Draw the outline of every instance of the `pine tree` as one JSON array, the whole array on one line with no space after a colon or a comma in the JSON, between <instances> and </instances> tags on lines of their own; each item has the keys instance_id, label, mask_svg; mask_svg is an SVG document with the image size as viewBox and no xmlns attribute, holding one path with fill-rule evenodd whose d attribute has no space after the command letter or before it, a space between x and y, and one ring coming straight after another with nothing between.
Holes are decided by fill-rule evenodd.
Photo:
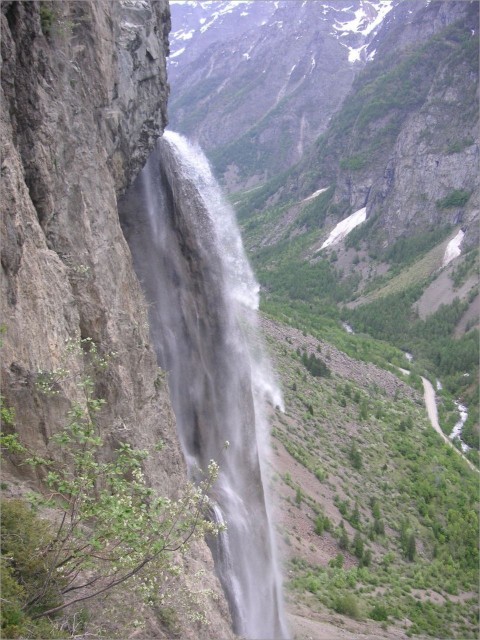
<instances>
[{"instance_id":1,"label":"pine tree","mask_svg":"<svg viewBox=\"0 0 480 640\"><path fill-rule=\"evenodd\" d=\"M362 559L364 551L364 543L362 538L359 532L356 532L353 543L353 547L354 553L357 558Z\"/></svg>"},{"instance_id":2,"label":"pine tree","mask_svg":"<svg viewBox=\"0 0 480 640\"><path fill-rule=\"evenodd\" d=\"M349 539L348 534L344 527L343 522L342 522L340 526L341 526L341 531L339 541L339 547L343 550L347 550L349 547Z\"/></svg>"},{"instance_id":3,"label":"pine tree","mask_svg":"<svg viewBox=\"0 0 480 640\"><path fill-rule=\"evenodd\" d=\"M409 561L413 561L415 559L416 553L416 542L415 537L413 533L411 533L408 539L406 555Z\"/></svg>"}]
</instances>

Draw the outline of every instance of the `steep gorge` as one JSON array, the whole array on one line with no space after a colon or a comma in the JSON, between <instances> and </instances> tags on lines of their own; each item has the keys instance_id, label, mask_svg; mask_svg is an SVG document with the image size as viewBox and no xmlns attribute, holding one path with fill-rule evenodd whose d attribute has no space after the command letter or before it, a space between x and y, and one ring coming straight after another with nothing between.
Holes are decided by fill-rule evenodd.
<instances>
[{"instance_id":1,"label":"steep gorge","mask_svg":"<svg viewBox=\"0 0 480 640\"><path fill-rule=\"evenodd\" d=\"M247 513L250 531L265 517L255 446L246 451L234 420L226 443L221 423L230 420L231 404L214 416L214 385L224 394L230 385L224 372L237 375L233 395L247 403L236 407L251 437L255 401L247 380L252 363L230 344L226 330L232 311L210 283L221 284L219 257L208 241L209 220L192 185L175 182L175 169L162 169L169 205L177 201L174 235L181 245L172 268L162 270L166 280L178 287L168 299L162 298L162 313L171 314L168 332L161 317L156 318L155 294L165 295L164 284L142 262L159 259L147 244L155 238L145 220L146 209L139 174L165 125L166 85L164 56L169 21L166 1L124 0L117 2L2 2L2 295L2 391L6 405L16 410L16 430L31 449L47 453L49 437L65 424L65 415L72 402L85 401L70 372L82 371L83 359L67 356L66 339L91 337L103 354L114 353L107 370L95 374L95 392L108 400L99 417L99 427L107 442L107 455L124 441L152 451L162 442L162 465L145 464L148 480L163 494L174 495L198 460L203 466L210 455L232 462L224 492L253 458L252 498L260 512ZM287 321L299 330L263 321L281 374L288 410L275 412L273 491L279 494L286 520L278 525L288 566L290 611L298 606L307 637L318 637L314 619L330 611L332 624L322 637L380 637L406 637L407 625L413 620L412 633L472 637L479 625L475 601L468 589L475 589L473 551L478 533L467 509L476 510L474 485L465 468L448 458L426 426L423 408L397 367L407 367L402 352L388 352L389 373L353 359L378 355L376 345L354 335L340 341L351 357L309 336L303 319L289 309ZM211 591L206 615L211 625L206 628L189 619L182 620L181 638L232 638L230 617L207 545L199 543L183 564L185 583ZM347 166L339 172L338 187L319 193L324 184L316 171L286 184L287 195L312 207L301 223L318 221L316 241L321 241L322 207L334 193L337 206L348 191L352 205L363 198L366 172ZM154 610L145 611L141 628L133 628L131 593L123 593L114 611L93 607L91 625L101 622L107 634L137 637L171 637L179 630L167 627ZM339 619L338 598L353 590L366 611L374 610L381 594L389 627L378 622ZM41 472L34 474L7 461L3 468L7 498L40 487ZM418 542L418 563L405 563L400 537L402 516L409 517ZM371 576L352 546L339 546L344 529L351 537L362 534L372 563ZM304 366L305 351L322 357L333 375L319 381ZM287 263L296 296L314 279L315 292L321 279ZM424 610L412 597L418 587L430 598L444 597L449 607ZM466 158L472 168L474 145L443 154L456 167ZM380 503L388 534L366 539ZM57 379L56 395L47 397L37 389L45 371ZM184 381L200 363L205 364L198 389L186 391ZM180 437L186 464L175 429L183 419L195 422L195 430ZM469 238L474 240L473 195L468 204ZM262 556L248 577L256 580L269 559ZM412 25L396 35L406 42L419 32ZM318 317L322 338L331 339L333 328ZM358 445L364 468L352 464L352 447ZM252 227L256 244L263 228L252 215ZM237 631L242 629L234 603L230 605ZM220 557L229 544L224 536L215 552ZM424 11L424 27L436 9L433 5ZM441 9L431 25L443 30ZM409 589L400 597L397 586L407 579ZM452 16L466 3L448 3ZM328 222L333 224L343 213L332 209ZM182 340L172 347L171 332L181 333ZM445 537L441 518L452 515ZM287 229L272 215L275 232ZM124 233L133 249L137 277ZM383 165L372 167L382 182ZM425 495L431 503L427 513L421 504ZM434 91L425 114L436 105ZM170 303L180 297L180 314ZM262 616L263 594L255 605ZM173 367L181 350L182 368ZM342 550L345 567L335 564ZM433 167L434 156L427 152L427 165ZM452 617L456 597L463 600ZM71 370L65 377L59 372L66 365ZM412 139L398 149L412 149Z\"/></svg>"}]
</instances>

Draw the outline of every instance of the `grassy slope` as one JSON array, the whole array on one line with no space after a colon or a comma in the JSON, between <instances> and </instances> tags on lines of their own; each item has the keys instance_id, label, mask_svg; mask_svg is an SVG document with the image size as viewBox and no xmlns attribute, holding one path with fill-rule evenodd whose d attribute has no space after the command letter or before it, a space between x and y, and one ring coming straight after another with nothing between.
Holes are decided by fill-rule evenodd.
<instances>
[{"instance_id":1,"label":"grassy slope","mask_svg":"<svg viewBox=\"0 0 480 640\"><path fill-rule=\"evenodd\" d=\"M273 485L279 500L283 523L281 531L289 578L287 588L292 609L302 603L312 611L324 613L334 609L365 620L374 618L409 634L426 633L438 638L468 638L477 636L477 555L478 523L476 508L478 479L455 454L446 447L428 424L420 396L394 376L377 369L371 365L350 360L332 347L294 329L267 322L269 341L285 394L286 413L275 415L273 465L277 471ZM305 348L325 360L333 375L329 378L313 378L302 364L296 350ZM361 561L355 555L353 541L357 532L371 555L370 566L360 568ZM414 534L417 554L412 562L406 559L401 537L402 527L406 538ZM342 520L349 539L346 550L339 547ZM352 453L352 443L359 454L360 464ZM372 532L376 519L378 532L384 529L384 534ZM344 558L343 567L338 566L340 552Z\"/></svg>"}]
</instances>

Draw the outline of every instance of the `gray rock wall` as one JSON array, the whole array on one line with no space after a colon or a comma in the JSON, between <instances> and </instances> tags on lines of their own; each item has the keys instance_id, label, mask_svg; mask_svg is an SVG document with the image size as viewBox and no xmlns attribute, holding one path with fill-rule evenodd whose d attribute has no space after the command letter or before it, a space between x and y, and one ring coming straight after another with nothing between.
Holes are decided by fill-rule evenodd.
<instances>
[{"instance_id":1,"label":"gray rock wall","mask_svg":"<svg viewBox=\"0 0 480 640\"><path fill-rule=\"evenodd\" d=\"M161 378L150 342L146 306L118 220L117 197L133 180L165 126L168 89L165 66L170 20L167 0L74 1L70 2L2 2L2 103L0 135L2 149L1 214L1 252L2 392L6 405L16 409L16 430L31 449L44 454L50 435L66 424L66 413L72 401L85 402L76 382L84 369L83 358L64 355L67 340L90 337L102 353L114 353L108 369L94 376L96 392L108 401L98 420L101 431L110 448L123 440L150 450L161 439L166 443L161 466L146 468L150 481L164 493L172 493L187 477L177 439L168 390ZM220 595L208 613L213 626L207 630L197 629L193 623L186 623L184 637L231 637L225 603ZM202 586L220 592L207 547L200 544L187 568L187 580L198 570L208 569ZM51 372L65 366L70 373L59 377L56 396L47 396L38 390L39 371ZM21 485L38 486L38 479L6 461L3 472Z\"/></svg>"},{"instance_id":2,"label":"gray rock wall","mask_svg":"<svg viewBox=\"0 0 480 640\"><path fill-rule=\"evenodd\" d=\"M145 434L152 430L162 398L153 385L158 370L149 342L145 306L118 220L116 196L141 166L164 125L167 92L164 49L152 63L145 55L141 65L137 55L149 32L160 31L157 45L167 49L168 11L165 3L118 3L52 3L53 21L47 38L42 32L38 3L15 2L2 4L2 144L4 151L2 161L2 314L5 331L2 353L3 393L16 409L19 432L28 431L34 445L39 447L61 423L65 406L74 391L74 384L63 384L58 400L45 399L34 388L38 370L51 371L63 365L65 341L76 336L92 338L102 351L118 353L108 374L112 380L100 380L112 414L103 420L111 438L121 425L144 425ZM136 29L137 49L130 47L134 26L125 27L124 9L141 12L145 21ZM136 92L145 97L142 85L147 71L151 75L150 100L141 101L137 109ZM168 408L168 422L174 423Z\"/></svg>"}]
</instances>

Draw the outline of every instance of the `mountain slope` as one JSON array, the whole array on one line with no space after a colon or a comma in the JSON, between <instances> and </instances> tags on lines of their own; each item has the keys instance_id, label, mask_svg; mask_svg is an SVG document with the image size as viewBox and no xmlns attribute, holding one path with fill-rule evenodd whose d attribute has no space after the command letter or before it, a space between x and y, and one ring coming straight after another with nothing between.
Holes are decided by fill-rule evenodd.
<instances>
[{"instance_id":1,"label":"mountain slope","mask_svg":"<svg viewBox=\"0 0 480 640\"><path fill-rule=\"evenodd\" d=\"M347 637L392 638L423 637L474 638L478 631L477 520L478 476L431 430L420 393L420 375L438 376L440 425L449 434L459 415L454 399L467 401L471 424L477 424L478 337L468 316L478 298L475 251L478 190L475 178L478 113L477 2L402 2L388 13L361 53L367 62L326 128L310 149L306 144L297 166L282 165L281 146L273 147L277 156L266 160L267 131L275 131L274 116L264 102L265 121L252 125L242 137L220 98L224 89L206 86L198 112L193 93L181 107L194 113L191 132L202 137L208 120L212 138L204 137L214 164L231 188L244 187L232 195L262 288L263 311L286 324L265 320L264 326L284 388L286 411L274 413L272 491L277 496L283 554L287 562L287 596L294 631L300 637ZM245 53L234 40L204 50L211 77L235 55ZM246 96L261 80L253 75L244 95L235 95L244 109L250 105ZM279 107L299 98L287 88ZM345 229L334 242L330 233L343 221ZM291 147L299 142L298 121L293 131ZM446 306L434 303L441 286ZM414 364L408 364L404 351L413 352ZM276 129L276 143L283 137L285 127ZM274 177L262 185L257 181L268 174ZM235 72L225 85L235 88ZM478 453L470 451L470 459L478 465ZM460 325L465 329L457 339L452 338ZM365 41L358 40L350 48L359 49ZM331 49L337 55L339 40Z\"/></svg>"},{"instance_id":2,"label":"mountain slope","mask_svg":"<svg viewBox=\"0 0 480 640\"><path fill-rule=\"evenodd\" d=\"M442 378L449 393L470 407L468 444L478 447L478 386L472 383L478 373L478 250L478 96L478 3L464 2L402 4L392 10L376 38L375 47L385 53L366 65L328 128L296 166L255 189L234 194L231 199L242 222L244 237L263 288L263 306L272 314L322 335L331 322L347 321L355 331L364 332L413 353L426 373ZM430 25L430 37L424 38L425 24Z\"/></svg>"},{"instance_id":3,"label":"mountain slope","mask_svg":"<svg viewBox=\"0 0 480 640\"><path fill-rule=\"evenodd\" d=\"M170 106L170 126L196 138L210 156L217 174L229 190L244 186L252 186L291 166L326 127L330 118L347 93L358 69L362 67L366 58L366 48L395 2L389 0L324 3L291 1L240 3L172 4L173 36L170 75L172 90Z\"/></svg>"},{"instance_id":4,"label":"mountain slope","mask_svg":"<svg viewBox=\"0 0 480 640\"><path fill-rule=\"evenodd\" d=\"M358 360L302 331L265 319L264 326L285 393L285 413L275 412L272 462L274 473L272 489L276 497L283 556L287 564L287 600L290 611L319 624L315 637L325 640L336 636L334 627L347 630L355 637L380 638L432 637L437 638L474 638L478 627L477 608L476 543L478 524L476 509L478 477L440 438L428 423L420 393L408 384L413 376L391 366L391 372ZM307 354L326 363L321 376L313 375ZM296 616L291 621L298 638L308 638ZM361 342L357 336L348 337L352 344Z\"/></svg>"},{"instance_id":5,"label":"mountain slope","mask_svg":"<svg viewBox=\"0 0 480 640\"><path fill-rule=\"evenodd\" d=\"M335 186L326 214L330 224L365 206L369 219L379 216L376 232L383 228L378 244L385 239L389 245L401 235L424 229L430 224L455 224L473 221L478 202L478 192L475 178L477 165L476 129L478 122L478 50L477 46L478 3L454 3L447 3L453 23L424 42L422 32L424 21L438 15L443 3L431 3L416 15L417 39L395 51L388 27L382 35L384 48L393 47L388 56L373 60L356 80L352 90L326 132L287 177L280 191L274 181L241 205L240 213L264 208L273 195L276 202L298 201L323 188ZM326 219L319 214L316 219L312 214L310 228L321 227ZM476 241L476 231L473 223L467 234L470 245ZM459 10L463 16L457 21Z\"/></svg>"},{"instance_id":6,"label":"mountain slope","mask_svg":"<svg viewBox=\"0 0 480 640\"><path fill-rule=\"evenodd\" d=\"M290 256L296 251L299 260L313 265L331 257L343 282L354 276L357 282L349 287L352 298L368 286L370 290L447 238L459 237L455 252L450 255L455 264L463 262L462 253L475 247L478 237L478 78L478 50L477 46L478 3L431 3L408 17L408 39L404 40L387 24L377 37L376 47L391 48L390 53L369 63L355 81L351 92L325 132L297 166L255 190L236 194L232 199L244 226L246 241L262 265L273 254L280 258L288 245ZM439 21L444 27L426 40L422 36L424 24ZM439 257L426 276L445 265L445 260ZM402 4L391 12L392 20L405 9ZM339 235L335 227L340 223L350 230Z\"/></svg>"}]
</instances>

